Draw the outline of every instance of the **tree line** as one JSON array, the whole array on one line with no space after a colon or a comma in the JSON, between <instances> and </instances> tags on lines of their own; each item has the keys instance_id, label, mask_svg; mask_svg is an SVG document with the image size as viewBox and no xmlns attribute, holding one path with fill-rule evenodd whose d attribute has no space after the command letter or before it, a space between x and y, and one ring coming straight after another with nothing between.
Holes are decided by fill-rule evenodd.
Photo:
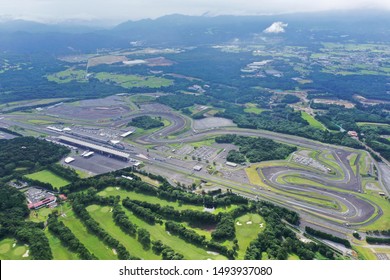
<instances>
[{"instance_id":1,"label":"tree line","mask_svg":"<svg viewBox=\"0 0 390 280\"><path fill-rule=\"evenodd\" d=\"M132 168L127 168L122 170L114 172L96 176L92 178L80 179L68 185L61 188L61 192L67 194L88 189L92 187L99 191L111 186L115 185L125 190L140 193L147 195L155 196L163 200L201 206L209 208L229 206L233 204L247 204L248 200L231 192L215 195L215 196L206 194L200 195L182 189L171 185L162 176L153 176L148 173L140 173L154 180L159 180L162 184L157 188L142 181L132 172ZM135 180L128 180L120 177L121 175L132 176Z\"/></svg>"},{"instance_id":2,"label":"tree line","mask_svg":"<svg viewBox=\"0 0 390 280\"><path fill-rule=\"evenodd\" d=\"M245 254L245 259L252 260L261 260L265 253L269 259L275 259L284 260L288 258L289 254L296 254L300 259L307 260L314 259L317 252L329 259L334 259L335 255L333 251L326 246L321 244L317 244L313 242L308 243L304 243L297 238L296 233L289 228L283 220L287 221L291 224L297 225L299 222L299 218L296 213L287 209L273 205L270 203L261 201L256 203L252 206L252 211L262 216L266 222L266 226L263 232L259 233L258 237L250 243Z\"/></svg>"},{"instance_id":3,"label":"tree line","mask_svg":"<svg viewBox=\"0 0 390 280\"><path fill-rule=\"evenodd\" d=\"M305 229L306 232L311 235L317 237L331 241L344 245L347 248L351 248L351 246L350 242L346 239L341 238L324 232L317 230L314 229L306 226Z\"/></svg>"},{"instance_id":4,"label":"tree line","mask_svg":"<svg viewBox=\"0 0 390 280\"><path fill-rule=\"evenodd\" d=\"M234 259L235 251L233 250L229 250L227 247L212 241L208 241L204 235L200 235L193 230L187 228L181 224L175 222L169 221L165 221L165 229L171 234L178 236L182 239L189 243L202 247L206 249L213 250L229 258L230 259Z\"/></svg>"},{"instance_id":5,"label":"tree line","mask_svg":"<svg viewBox=\"0 0 390 280\"><path fill-rule=\"evenodd\" d=\"M122 203L130 201L130 202L146 209L148 209L157 215L161 218L163 218L177 221L178 222L187 222L191 224L200 224L213 225L217 223L219 219L219 216L208 212L202 211L198 211L187 209L179 211L174 209L174 207L170 206L162 206L159 204L154 204L143 201L133 200L126 198Z\"/></svg>"},{"instance_id":6,"label":"tree line","mask_svg":"<svg viewBox=\"0 0 390 280\"><path fill-rule=\"evenodd\" d=\"M137 258L131 255L124 246L124 245L110 235L101 227L99 223L94 220L90 215L86 209L87 204L95 202L97 198L102 203L105 200L102 198L98 198L94 192L91 190L88 196L80 195L76 195L71 197L73 200L72 207L77 217L81 220L88 230L97 236L103 242L108 246L115 249L118 255L118 259L122 260L137 259ZM111 200L109 200L105 203L113 205Z\"/></svg>"},{"instance_id":7,"label":"tree line","mask_svg":"<svg viewBox=\"0 0 390 280\"><path fill-rule=\"evenodd\" d=\"M383 244L390 245L390 238L383 238L373 237L367 236L366 239L367 243L374 244Z\"/></svg>"},{"instance_id":8,"label":"tree line","mask_svg":"<svg viewBox=\"0 0 390 280\"><path fill-rule=\"evenodd\" d=\"M97 260L96 256L88 251L88 250L72 232L63 222L58 220L57 214L50 214L47 222L48 224L48 229L56 236L60 239L63 245L70 249L70 251L77 253L80 259L85 260Z\"/></svg>"}]
</instances>

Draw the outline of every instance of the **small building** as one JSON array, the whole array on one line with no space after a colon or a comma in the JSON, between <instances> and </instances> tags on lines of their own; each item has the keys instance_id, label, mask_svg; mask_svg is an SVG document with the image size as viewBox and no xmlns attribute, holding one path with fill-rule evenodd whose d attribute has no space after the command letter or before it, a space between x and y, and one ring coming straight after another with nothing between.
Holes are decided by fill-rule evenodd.
<instances>
[{"instance_id":1,"label":"small building","mask_svg":"<svg viewBox=\"0 0 390 280\"><path fill-rule=\"evenodd\" d=\"M227 160L226 165L232 167L237 167L237 164L232 162L228 162Z\"/></svg>"},{"instance_id":2,"label":"small building","mask_svg":"<svg viewBox=\"0 0 390 280\"><path fill-rule=\"evenodd\" d=\"M199 171L198 172L202 170L203 167L199 165L197 165L193 167L194 172L195 171Z\"/></svg>"},{"instance_id":3,"label":"small building","mask_svg":"<svg viewBox=\"0 0 390 280\"><path fill-rule=\"evenodd\" d=\"M63 130L53 126L48 126L47 129L57 132L63 132Z\"/></svg>"},{"instance_id":4,"label":"small building","mask_svg":"<svg viewBox=\"0 0 390 280\"><path fill-rule=\"evenodd\" d=\"M28 187L28 183L23 181L15 180L16 181L12 181L8 183L8 185L17 189L22 189Z\"/></svg>"},{"instance_id":5,"label":"small building","mask_svg":"<svg viewBox=\"0 0 390 280\"><path fill-rule=\"evenodd\" d=\"M131 181L135 179L129 176L122 175L121 177L123 178Z\"/></svg>"},{"instance_id":6,"label":"small building","mask_svg":"<svg viewBox=\"0 0 390 280\"><path fill-rule=\"evenodd\" d=\"M121 137L125 138L130 135L134 133L134 131L130 131L126 132L120 135Z\"/></svg>"},{"instance_id":7,"label":"small building","mask_svg":"<svg viewBox=\"0 0 390 280\"><path fill-rule=\"evenodd\" d=\"M63 194L60 194L59 196L60 200L65 201L67 200L67 196Z\"/></svg>"},{"instance_id":8,"label":"small building","mask_svg":"<svg viewBox=\"0 0 390 280\"><path fill-rule=\"evenodd\" d=\"M141 161L138 161L133 164L133 165L135 168L139 168L142 163Z\"/></svg>"},{"instance_id":9,"label":"small building","mask_svg":"<svg viewBox=\"0 0 390 280\"><path fill-rule=\"evenodd\" d=\"M85 158L87 158L91 157L94 153L93 151L90 151L86 153L82 156Z\"/></svg>"},{"instance_id":10,"label":"small building","mask_svg":"<svg viewBox=\"0 0 390 280\"><path fill-rule=\"evenodd\" d=\"M76 160L72 157L68 157L66 158L65 158L64 162L67 164L69 164L74 161Z\"/></svg>"},{"instance_id":11,"label":"small building","mask_svg":"<svg viewBox=\"0 0 390 280\"><path fill-rule=\"evenodd\" d=\"M38 209L51 204L56 202L56 197L54 196L48 196L42 200L34 203L34 202L29 203L28 206L29 209Z\"/></svg>"},{"instance_id":12,"label":"small building","mask_svg":"<svg viewBox=\"0 0 390 280\"><path fill-rule=\"evenodd\" d=\"M352 137L358 137L358 133L355 131L348 131L348 133L347 134Z\"/></svg>"}]
</instances>

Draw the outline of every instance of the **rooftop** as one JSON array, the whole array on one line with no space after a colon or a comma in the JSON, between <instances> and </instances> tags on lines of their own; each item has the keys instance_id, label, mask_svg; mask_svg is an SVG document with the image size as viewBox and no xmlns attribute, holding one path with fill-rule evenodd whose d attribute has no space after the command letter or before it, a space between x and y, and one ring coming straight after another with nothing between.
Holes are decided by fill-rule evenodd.
<instances>
[{"instance_id":1,"label":"rooftop","mask_svg":"<svg viewBox=\"0 0 390 280\"><path fill-rule=\"evenodd\" d=\"M105 153L112 154L112 155L128 159L131 156L127 153L126 153L109 148L101 146L87 142L69 137L65 136L59 136L58 139L63 141L68 142L85 147L86 147L93 150L100 151Z\"/></svg>"}]
</instances>

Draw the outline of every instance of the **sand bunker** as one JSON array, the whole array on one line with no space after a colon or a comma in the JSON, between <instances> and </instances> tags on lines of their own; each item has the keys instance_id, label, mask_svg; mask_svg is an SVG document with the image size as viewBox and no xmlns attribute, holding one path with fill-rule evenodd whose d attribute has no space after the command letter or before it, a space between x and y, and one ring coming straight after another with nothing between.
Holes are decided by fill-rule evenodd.
<instances>
[{"instance_id":1,"label":"sand bunker","mask_svg":"<svg viewBox=\"0 0 390 280\"><path fill-rule=\"evenodd\" d=\"M22 257L25 258L29 257L29 251L28 249Z\"/></svg>"}]
</instances>

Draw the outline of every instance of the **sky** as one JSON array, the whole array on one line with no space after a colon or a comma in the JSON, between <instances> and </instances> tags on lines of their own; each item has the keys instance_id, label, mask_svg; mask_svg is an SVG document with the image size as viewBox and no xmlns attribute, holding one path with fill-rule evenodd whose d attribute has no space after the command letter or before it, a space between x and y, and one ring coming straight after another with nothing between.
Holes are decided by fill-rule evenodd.
<instances>
[{"instance_id":1,"label":"sky","mask_svg":"<svg viewBox=\"0 0 390 280\"><path fill-rule=\"evenodd\" d=\"M0 19L21 19L34 20L44 22L52 22L77 19L80 20L92 21L99 20L113 23L117 23L129 20L137 20L145 18L155 18L166 15L173 14L196 15L257 15L334 10L363 9L372 8L370 9L390 10L390 0L0 0Z\"/></svg>"}]
</instances>

